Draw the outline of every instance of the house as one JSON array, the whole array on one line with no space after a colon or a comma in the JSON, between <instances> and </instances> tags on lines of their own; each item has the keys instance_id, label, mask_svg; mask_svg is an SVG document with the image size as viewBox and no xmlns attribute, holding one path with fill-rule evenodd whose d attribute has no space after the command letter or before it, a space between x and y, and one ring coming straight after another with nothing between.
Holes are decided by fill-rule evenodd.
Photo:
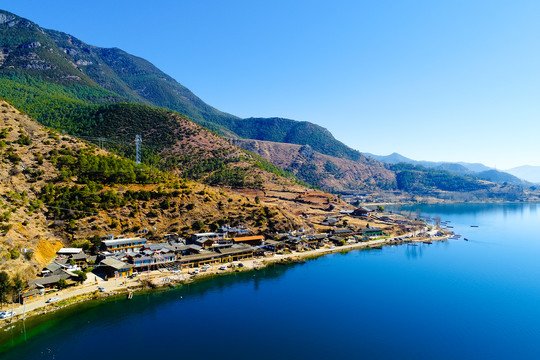
<instances>
[{"instance_id":1,"label":"house","mask_svg":"<svg viewBox=\"0 0 540 360\"><path fill-rule=\"evenodd\" d=\"M320 247L322 244L322 240L326 239L326 235L319 236L315 235L309 235L304 237L304 241L306 242L306 246L312 249L316 249Z\"/></svg>"},{"instance_id":2,"label":"house","mask_svg":"<svg viewBox=\"0 0 540 360\"><path fill-rule=\"evenodd\" d=\"M247 236L248 235L250 231L245 227L241 225L236 227L231 227L228 225L224 225L219 229L221 233L225 234L224 237L226 238L230 237L234 237Z\"/></svg>"},{"instance_id":3,"label":"house","mask_svg":"<svg viewBox=\"0 0 540 360\"><path fill-rule=\"evenodd\" d=\"M265 240L263 247L264 248L273 252L281 251L285 249L286 246L284 242L273 240Z\"/></svg>"},{"instance_id":4,"label":"house","mask_svg":"<svg viewBox=\"0 0 540 360\"><path fill-rule=\"evenodd\" d=\"M176 254L179 255L190 255L199 254L203 249L203 248L197 245L187 245L174 243L167 246Z\"/></svg>"},{"instance_id":5,"label":"house","mask_svg":"<svg viewBox=\"0 0 540 360\"><path fill-rule=\"evenodd\" d=\"M379 236L383 236L384 234L382 229L377 227L372 227L368 228L362 228L360 231L363 236L368 237Z\"/></svg>"},{"instance_id":6,"label":"house","mask_svg":"<svg viewBox=\"0 0 540 360\"><path fill-rule=\"evenodd\" d=\"M333 243L334 245L339 246L344 245L345 243L345 241L343 237L335 236L331 236L329 239L329 241Z\"/></svg>"},{"instance_id":7,"label":"house","mask_svg":"<svg viewBox=\"0 0 540 360\"><path fill-rule=\"evenodd\" d=\"M109 278L120 277L126 277L131 276L133 272L133 268L128 264L112 257L108 257L100 262L100 268L105 274L105 279L108 280Z\"/></svg>"},{"instance_id":8,"label":"house","mask_svg":"<svg viewBox=\"0 0 540 360\"><path fill-rule=\"evenodd\" d=\"M364 207L360 207L360 208L355 209L352 215L355 216L363 217L367 217L370 212L372 212L372 210L368 208Z\"/></svg>"},{"instance_id":9,"label":"house","mask_svg":"<svg viewBox=\"0 0 540 360\"><path fill-rule=\"evenodd\" d=\"M264 236L262 235L256 235L254 236L247 236L237 237L233 238L233 242L236 243L246 244L254 246L258 246L262 244L264 241Z\"/></svg>"},{"instance_id":10,"label":"house","mask_svg":"<svg viewBox=\"0 0 540 360\"><path fill-rule=\"evenodd\" d=\"M36 288L32 289L27 289L21 293L20 299L20 303L23 304L30 300L38 298L38 297L40 294L40 290Z\"/></svg>"},{"instance_id":11,"label":"house","mask_svg":"<svg viewBox=\"0 0 540 360\"><path fill-rule=\"evenodd\" d=\"M54 274L59 270L63 270L72 272L73 271L81 270L81 267L76 264L72 265L69 260L65 259L60 259L62 260L56 260L49 264L42 270L41 275L46 276L48 276Z\"/></svg>"},{"instance_id":12,"label":"house","mask_svg":"<svg viewBox=\"0 0 540 360\"><path fill-rule=\"evenodd\" d=\"M203 248L210 248L217 244L215 239L214 238L210 238L202 237L204 238L199 238L194 241L193 244L197 245Z\"/></svg>"},{"instance_id":13,"label":"house","mask_svg":"<svg viewBox=\"0 0 540 360\"><path fill-rule=\"evenodd\" d=\"M285 241L285 242L287 246L290 250L299 251L303 250L305 246L305 242L303 241L302 237L289 236Z\"/></svg>"},{"instance_id":14,"label":"house","mask_svg":"<svg viewBox=\"0 0 540 360\"><path fill-rule=\"evenodd\" d=\"M229 248L224 248L218 249L218 253L221 255L220 258L221 262L225 262L238 261L253 258L253 254L254 250L251 246L243 244L236 244Z\"/></svg>"},{"instance_id":15,"label":"house","mask_svg":"<svg viewBox=\"0 0 540 360\"><path fill-rule=\"evenodd\" d=\"M225 234L223 233L209 232L205 233L201 233L193 234L191 236L190 243L194 244L199 240L204 239L202 238L208 239L215 240L216 243L220 242L220 241L225 239Z\"/></svg>"},{"instance_id":16,"label":"house","mask_svg":"<svg viewBox=\"0 0 540 360\"><path fill-rule=\"evenodd\" d=\"M147 241L145 238L124 238L122 239L118 239L104 240L102 243L103 250L114 253L125 252L138 252L143 248Z\"/></svg>"},{"instance_id":17,"label":"house","mask_svg":"<svg viewBox=\"0 0 540 360\"><path fill-rule=\"evenodd\" d=\"M139 253L129 254L128 259L129 262L135 270L149 270L152 265L153 265L154 259L152 256L148 256L141 253Z\"/></svg>"},{"instance_id":18,"label":"house","mask_svg":"<svg viewBox=\"0 0 540 360\"><path fill-rule=\"evenodd\" d=\"M182 268L193 268L205 265L211 265L220 263L220 255L214 252L209 251L205 251L198 254L183 256L176 261L181 265Z\"/></svg>"},{"instance_id":19,"label":"house","mask_svg":"<svg viewBox=\"0 0 540 360\"><path fill-rule=\"evenodd\" d=\"M59 256L68 256L83 253L83 249L81 248L62 248L55 253Z\"/></svg>"},{"instance_id":20,"label":"house","mask_svg":"<svg viewBox=\"0 0 540 360\"><path fill-rule=\"evenodd\" d=\"M149 250L145 250L145 251L137 253L131 253L127 255L127 259L134 269L139 270L145 270L156 269L161 266L175 262L176 256L174 252L169 251L165 253L153 252Z\"/></svg>"},{"instance_id":21,"label":"house","mask_svg":"<svg viewBox=\"0 0 540 360\"><path fill-rule=\"evenodd\" d=\"M334 226L339 220L337 218L333 217L328 217L320 224L330 226Z\"/></svg>"},{"instance_id":22,"label":"house","mask_svg":"<svg viewBox=\"0 0 540 360\"><path fill-rule=\"evenodd\" d=\"M333 236L344 237L346 237L354 234L353 230L352 230L348 228L342 228L338 229L335 229L331 232Z\"/></svg>"},{"instance_id":23,"label":"house","mask_svg":"<svg viewBox=\"0 0 540 360\"><path fill-rule=\"evenodd\" d=\"M68 286L76 284L75 278L76 280L77 275L67 271L60 269L56 271L52 275L41 278L32 279L28 281L29 288L46 289L54 289L58 287L58 283L61 279L65 280Z\"/></svg>"},{"instance_id":24,"label":"house","mask_svg":"<svg viewBox=\"0 0 540 360\"><path fill-rule=\"evenodd\" d=\"M87 265L88 259L88 255L83 252L81 253L79 253L71 255L68 260L71 262L72 261L74 261L77 266L81 267L85 267Z\"/></svg>"}]
</instances>

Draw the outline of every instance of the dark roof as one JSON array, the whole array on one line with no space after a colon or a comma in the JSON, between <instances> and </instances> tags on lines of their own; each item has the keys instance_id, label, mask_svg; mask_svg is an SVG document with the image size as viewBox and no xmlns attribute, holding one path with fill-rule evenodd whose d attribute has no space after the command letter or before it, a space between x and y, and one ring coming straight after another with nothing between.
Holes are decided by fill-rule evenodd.
<instances>
[{"instance_id":1,"label":"dark roof","mask_svg":"<svg viewBox=\"0 0 540 360\"><path fill-rule=\"evenodd\" d=\"M145 247L147 249L157 251L155 250L160 250L165 249L169 250L168 248L169 244L167 243L157 243L153 244L146 244Z\"/></svg>"},{"instance_id":2,"label":"dark roof","mask_svg":"<svg viewBox=\"0 0 540 360\"><path fill-rule=\"evenodd\" d=\"M362 228L361 231L364 232L371 232L375 231L377 232L382 231L382 229L378 227L373 227L369 228Z\"/></svg>"},{"instance_id":3,"label":"dark roof","mask_svg":"<svg viewBox=\"0 0 540 360\"><path fill-rule=\"evenodd\" d=\"M34 286L41 287L47 285L53 284L57 283L60 279L65 279L65 280L69 279L72 275L66 272L63 272L63 273L56 275L47 276L47 277L33 279L28 281L29 286L36 285Z\"/></svg>"},{"instance_id":4,"label":"dark roof","mask_svg":"<svg viewBox=\"0 0 540 360\"><path fill-rule=\"evenodd\" d=\"M25 298L39 294L40 291L37 289L31 289L31 290L21 293L21 295L24 299Z\"/></svg>"},{"instance_id":5,"label":"dark roof","mask_svg":"<svg viewBox=\"0 0 540 360\"><path fill-rule=\"evenodd\" d=\"M223 248L218 250L220 254L225 255L230 255L253 251L253 247L245 245L243 246L235 246L228 248Z\"/></svg>"},{"instance_id":6,"label":"dark roof","mask_svg":"<svg viewBox=\"0 0 540 360\"><path fill-rule=\"evenodd\" d=\"M64 268L64 265L59 263L55 261L55 262L48 264L44 269L44 270L48 270L52 272L53 272L60 269Z\"/></svg>"},{"instance_id":7,"label":"dark roof","mask_svg":"<svg viewBox=\"0 0 540 360\"><path fill-rule=\"evenodd\" d=\"M88 256L84 253L79 253L77 254L73 255L69 258L71 259L76 260L87 260Z\"/></svg>"}]
</instances>

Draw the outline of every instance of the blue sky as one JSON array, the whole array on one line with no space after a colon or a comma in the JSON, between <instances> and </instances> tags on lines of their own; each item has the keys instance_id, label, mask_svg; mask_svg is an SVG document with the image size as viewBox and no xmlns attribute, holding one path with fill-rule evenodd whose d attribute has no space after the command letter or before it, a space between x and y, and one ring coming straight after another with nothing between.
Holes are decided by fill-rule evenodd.
<instances>
[{"instance_id":1,"label":"blue sky","mask_svg":"<svg viewBox=\"0 0 540 360\"><path fill-rule=\"evenodd\" d=\"M438 1L430 0L360 1L203 1L100 1L85 2L58 0L51 2L18 0L2 6L7 10L36 22L43 27L67 32L90 44L103 47L116 47L149 60L214 107L241 117L283 117L316 123L329 129L336 138L361 151L384 155L395 151L418 160L480 162L503 169L525 164L540 165L540 148L537 141L540 130L540 1Z\"/></svg>"}]
</instances>

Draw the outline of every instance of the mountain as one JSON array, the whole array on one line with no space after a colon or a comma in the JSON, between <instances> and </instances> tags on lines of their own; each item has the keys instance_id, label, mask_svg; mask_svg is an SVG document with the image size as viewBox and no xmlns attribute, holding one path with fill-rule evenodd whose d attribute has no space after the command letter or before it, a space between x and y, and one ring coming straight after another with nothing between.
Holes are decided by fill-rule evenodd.
<instances>
[{"instance_id":1,"label":"mountain","mask_svg":"<svg viewBox=\"0 0 540 360\"><path fill-rule=\"evenodd\" d=\"M506 170L506 172L525 180L534 183L540 183L540 166L535 166L525 165Z\"/></svg>"},{"instance_id":2,"label":"mountain","mask_svg":"<svg viewBox=\"0 0 540 360\"><path fill-rule=\"evenodd\" d=\"M460 165L461 165L473 172L480 172L492 170L494 169L492 168L480 163L474 163L460 162L456 163Z\"/></svg>"},{"instance_id":3,"label":"mountain","mask_svg":"<svg viewBox=\"0 0 540 360\"><path fill-rule=\"evenodd\" d=\"M401 155L397 153L393 153L387 156L383 156L366 153L366 155L387 164L393 164L404 163L414 165L419 165L427 168L431 168L439 170L445 170L454 174L466 176L471 176L492 182L501 183L507 183L515 185L528 185L523 180L519 178L520 171L519 170L513 175L509 173L496 170L479 163L456 162L458 163L444 162L416 161ZM539 173L538 181L540 181L540 171Z\"/></svg>"},{"instance_id":4,"label":"mountain","mask_svg":"<svg viewBox=\"0 0 540 360\"><path fill-rule=\"evenodd\" d=\"M382 189L394 189L396 185L395 174L379 162L368 157L361 155L355 161L342 157L335 157L323 154L314 150L311 146L307 145L288 144L280 142L274 142L255 140L235 139L233 143L270 161L279 167L294 174L300 179L311 184L316 184L324 190L335 191L367 190L376 191Z\"/></svg>"},{"instance_id":5,"label":"mountain","mask_svg":"<svg viewBox=\"0 0 540 360\"><path fill-rule=\"evenodd\" d=\"M336 140L328 130L312 123L280 118L251 118L240 120L234 120L229 123L228 128L242 138L275 142L303 145L309 145L313 150L326 155L343 158L355 161L365 158L357 151Z\"/></svg>"},{"instance_id":6,"label":"mountain","mask_svg":"<svg viewBox=\"0 0 540 360\"><path fill-rule=\"evenodd\" d=\"M464 175L469 175L473 173L471 170L464 166L460 164L456 163L442 163L439 165L434 167L435 169L444 170L457 174Z\"/></svg>"},{"instance_id":7,"label":"mountain","mask_svg":"<svg viewBox=\"0 0 540 360\"><path fill-rule=\"evenodd\" d=\"M160 239L160 234L177 233L184 236L194 231L209 231L225 224L246 226L254 231L271 234L302 228L314 228L314 224L298 214L319 211L330 203L339 204L337 197L317 191L321 203L296 200L306 198L306 187L258 167L245 152L198 125L174 113L163 111L162 116L170 116L169 122L178 122L177 131L183 134L187 144L200 143L196 150L184 149L189 147L180 142L166 150L178 157L185 153L188 158L193 150L200 156L206 156L202 143L207 142L208 152L236 151L233 157L244 156L241 161L214 167L213 171L204 171L201 179L209 184L208 177L218 182L229 173L236 180L235 168L249 167L254 169L246 173L248 181L251 175L260 179L259 188L239 188L217 187L185 179L184 173L173 167L173 172L161 171L152 166L141 164L107 152L90 143L45 127L0 100L0 114L2 121L0 132L0 155L4 163L0 168L0 204L3 210L0 214L0 270L26 278L34 276L37 270L56 256L56 250L64 246L96 247L100 236L111 233L132 236L146 228L145 237L155 240ZM133 116L148 106L130 104L141 109L123 110ZM35 250L26 254L23 249ZM186 165L190 173L195 170Z\"/></svg>"},{"instance_id":8,"label":"mountain","mask_svg":"<svg viewBox=\"0 0 540 360\"><path fill-rule=\"evenodd\" d=\"M508 173L495 170L490 170L486 171L483 171L475 174L478 178L498 183L506 183L516 185L527 185L525 181L515 176Z\"/></svg>"},{"instance_id":9,"label":"mountain","mask_svg":"<svg viewBox=\"0 0 540 360\"><path fill-rule=\"evenodd\" d=\"M405 163L411 163L409 164L417 163L416 161L406 157L402 155L395 152L389 155L384 156L382 155L377 155L369 153L366 152L365 155L384 163L390 164Z\"/></svg>"},{"instance_id":10,"label":"mountain","mask_svg":"<svg viewBox=\"0 0 540 360\"><path fill-rule=\"evenodd\" d=\"M0 50L0 77L2 81L0 95L12 102L18 99L14 104L48 126L62 127L66 112L56 114L43 110L42 102L54 103L50 96L50 90L63 97L61 106L80 111L81 101L97 104L127 101L167 108L181 113L203 126L226 136L309 145L317 151L332 156L342 156L356 161L361 154L335 139L327 130L315 124L287 119L269 118L258 118L242 119L220 111L205 103L188 89L144 59L129 54L117 48L107 49L92 46L68 34L53 30L43 29L30 21L5 11L0 11ZM36 92L36 86L44 91Z\"/></svg>"}]
</instances>

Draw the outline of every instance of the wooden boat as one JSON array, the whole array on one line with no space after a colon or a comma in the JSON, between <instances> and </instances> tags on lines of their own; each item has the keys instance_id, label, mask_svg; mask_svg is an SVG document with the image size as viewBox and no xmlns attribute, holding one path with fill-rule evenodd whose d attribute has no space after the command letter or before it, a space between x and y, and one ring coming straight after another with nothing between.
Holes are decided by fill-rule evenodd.
<instances>
[{"instance_id":1,"label":"wooden boat","mask_svg":"<svg viewBox=\"0 0 540 360\"><path fill-rule=\"evenodd\" d=\"M432 241L427 240L422 242L425 244L432 244Z\"/></svg>"}]
</instances>

